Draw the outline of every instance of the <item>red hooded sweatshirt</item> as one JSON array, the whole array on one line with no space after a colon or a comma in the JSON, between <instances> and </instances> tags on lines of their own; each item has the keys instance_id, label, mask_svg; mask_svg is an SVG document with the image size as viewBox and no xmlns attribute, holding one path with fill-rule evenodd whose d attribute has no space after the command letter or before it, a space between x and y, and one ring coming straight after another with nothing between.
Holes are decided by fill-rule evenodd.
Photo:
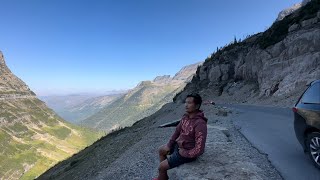
<instances>
[{"instance_id":1,"label":"red hooded sweatshirt","mask_svg":"<svg viewBox=\"0 0 320 180\"><path fill-rule=\"evenodd\" d=\"M173 148L173 145L176 141L180 149L180 155L184 157L190 158L194 158L199 156L204 153L205 146L207 134L207 120L208 120L204 115L203 110L199 110L193 118L189 118L189 117L188 113L185 113L180 121L180 123L178 124L174 133L167 144L167 145L170 149Z\"/></svg>"}]
</instances>

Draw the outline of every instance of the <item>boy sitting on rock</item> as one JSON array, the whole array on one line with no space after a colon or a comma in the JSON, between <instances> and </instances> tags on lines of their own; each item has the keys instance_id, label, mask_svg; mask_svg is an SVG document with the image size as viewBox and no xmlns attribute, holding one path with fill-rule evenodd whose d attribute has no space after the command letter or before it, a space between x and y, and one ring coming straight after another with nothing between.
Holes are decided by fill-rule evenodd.
<instances>
[{"instance_id":1,"label":"boy sitting on rock","mask_svg":"<svg viewBox=\"0 0 320 180\"><path fill-rule=\"evenodd\" d=\"M178 166L184 163L190 162L196 160L197 157L204 153L205 146L207 135L207 119L204 115L203 111L199 109L202 103L202 99L200 95L196 93L191 94L187 95L185 102L186 113L182 117L181 121L177 126L175 131L168 143L159 147L159 152L160 164L158 168L159 174L158 178L152 180L166 180L169 178L167 174L167 170ZM167 154L170 154L169 158L166 157Z\"/></svg>"}]
</instances>

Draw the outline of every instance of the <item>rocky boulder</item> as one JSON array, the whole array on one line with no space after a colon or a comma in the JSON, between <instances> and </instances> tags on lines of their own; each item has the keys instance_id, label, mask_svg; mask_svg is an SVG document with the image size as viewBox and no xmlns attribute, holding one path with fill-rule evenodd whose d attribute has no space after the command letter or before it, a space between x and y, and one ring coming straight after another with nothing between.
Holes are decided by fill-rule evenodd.
<instances>
[{"instance_id":1,"label":"rocky boulder","mask_svg":"<svg viewBox=\"0 0 320 180\"><path fill-rule=\"evenodd\" d=\"M252 179L256 180L269 179L261 173L263 170L253 163L249 161L242 151L238 151L239 148L235 147L233 143L227 140L228 138L223 131L226 131L226 128L212 126L208 126L208 135L207 139L205 152L195 161L189 163L183 164L175 168L168 170L168 174L171 180L219 180L223 179L242 180L248 180Z\"/></svg>"}]
</instances>

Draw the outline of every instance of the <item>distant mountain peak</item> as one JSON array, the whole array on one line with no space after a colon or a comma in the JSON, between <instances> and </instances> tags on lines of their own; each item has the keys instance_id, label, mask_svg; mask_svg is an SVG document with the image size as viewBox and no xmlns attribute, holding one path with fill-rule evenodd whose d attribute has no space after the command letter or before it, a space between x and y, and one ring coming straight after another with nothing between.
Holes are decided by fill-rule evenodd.
<instances>
[{"instance_id":1,"label":"distant mountain peak","mask_svg":"<svg viewBox=\"0 0 320 180\"><path fill-rule=\"evenodd\" d=\"M172 80L171 79L170 75L161 75L163 76L158 76L152 81L155 82L164 82Z\"/></svg>"},{"instance_id":2,"label":"distant mountain peak","mask_svg":"<svg viewBox=\"0 0 320 180\"><path fill-rule=\"evenodd\" d=\"M180 69L181 70L177 72L172 79L175 80L185 80L189 79L189 77L194 75L195 71L196 71L198 66L199 66L204 62L202 61L197 63L196 63L185 66Z\"/></svg>"},{"instance_id":3,"label":"distant mountain peak","mask_svg":"<svg viewBox=\"0 0 320 180\"><path fill-rule=\"evenodd\" d=\"M153 83L149 80L145 80L140 82L139 82L137 86L135 87L141 87L149 85L150 85Z\"/></svg>"},{"instance_id":4,"label":"distant mountain peak","mask_svg":"<svg viewBox=\"0 0 320 180\"><path fill-rule=\"evenodd\" d=\"M6 65L3 54L0 50L0 72L3 68L7 68Z\"/></svg>"},{"instance_id":5,"label":"distant mountain peak","mask_svg":"<svg viewBox=\"0 0 320 180\"><path fill-rule=\"evenodd\" d=\"M203 63L203 60L202 62L198 62L193 64L187 65L183 67L172 77L169 75L161 75L157 76L152 80L145 80L138 83L136 87L142 87L147 86L152 84L159 85L163 85L176 84L176 85L185 83L189 81L195 73L197 69L197 67Z\"/></svg>"}]
</instances>

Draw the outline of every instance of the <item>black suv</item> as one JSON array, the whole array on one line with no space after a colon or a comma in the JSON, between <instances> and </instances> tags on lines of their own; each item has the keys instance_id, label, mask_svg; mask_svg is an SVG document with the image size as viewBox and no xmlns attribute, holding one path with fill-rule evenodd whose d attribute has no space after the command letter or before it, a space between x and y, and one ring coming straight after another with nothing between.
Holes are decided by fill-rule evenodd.
<instances>
[{"instance_id":1,"label":"black suv","mask_svg":"<svg viewBox=\"0 0 320 180\"><path fill-rule=\"evenodd\" d=\"M294 113L294 127L296 136L300 143L303 147L304 151L309 154L309 155L317 168L320 168L320 80L316 80L309 84L307 89L305 91L301 96L298 101L292 109Z\"/></svg>"}]
</instances>

